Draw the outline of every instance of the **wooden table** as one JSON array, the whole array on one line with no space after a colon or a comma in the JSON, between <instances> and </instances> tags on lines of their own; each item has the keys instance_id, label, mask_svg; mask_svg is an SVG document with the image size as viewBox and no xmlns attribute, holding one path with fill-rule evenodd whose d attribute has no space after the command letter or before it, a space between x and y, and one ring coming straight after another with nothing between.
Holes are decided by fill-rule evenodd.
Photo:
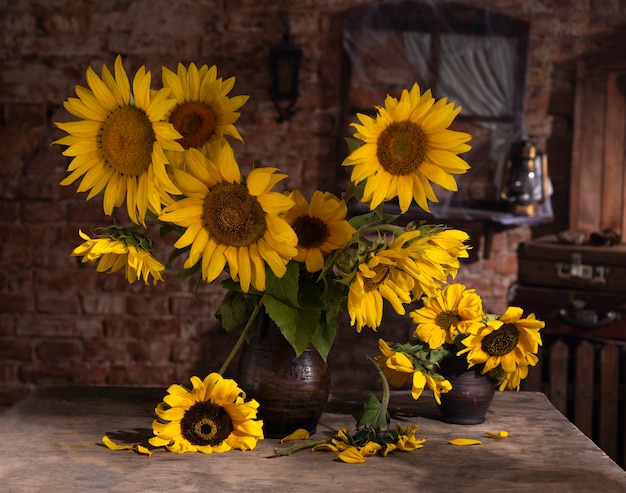
<instances>
[{"instance_id":1,"label":"wooden table","mask_svg":"<svg viewBox=\"0 0 626 493\"><path fill-rule=\"evenodd\" d=\"M286 457L272 457L277 440L264 440L251 452L233 451L221 454L175 454L159 449L150 457L127 451L113 452L100 445L104 433L119 441L141 441L149 436L154 407L165 394L163 389L97 387L41 388L27 399L0 415L0 492L83 492L106 491L151 492L170 491L193 492L383 492L387 493L420 492L611 492L626 491L626 473L554 408L543 394L532 392L497 392L485 424L469 426L446 424L439 419L438 410L431 395L424 395L415 403L407 392L393 392L391 406L394 420L408 420L419 425L417 436L427 438L424 448L411 452L394 452L385 458L378 456L368 458L364 464L347 464L336 461L330 452L305 450ZM341 426L354 424L351 413L361 409L366 392L333 393L314 438L322 438ZM447 441L459 437L482 439L482 446L452 446ZM483 437L484 430L494 431L507 430L511 436L500 440Z\"/></svg>"}]
</instances>

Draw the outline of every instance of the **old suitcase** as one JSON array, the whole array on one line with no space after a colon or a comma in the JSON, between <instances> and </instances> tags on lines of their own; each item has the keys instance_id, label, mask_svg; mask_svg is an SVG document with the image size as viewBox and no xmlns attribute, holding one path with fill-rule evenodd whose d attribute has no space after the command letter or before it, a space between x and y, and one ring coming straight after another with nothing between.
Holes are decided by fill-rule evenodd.
<instances>
[{"instance_id":1,"label":"old suitcase","mask_svg":"<svg viewBox=\"0 0 626 493\"><path fill-rule=\"evenodd\" d=\"M518 252L518 282L525 285L564 288L591 291L626 293L626 244L610 246L570 245L559 242L554 234L521 243Z\"/></svg>"},{"instance_id":2,"label":"old suitcase","mask_svg":"<svg viewBox=\"0 0 626 493\"><path fill-rule=\"evenodd\" d=\"M533 313L546 324L543 333L606 341L611 340L626 341L626 292L618 293L543 287L515 284L510 287L508 299L510 305L522 307L525 315Z\"/></svg>"}]
</instances>

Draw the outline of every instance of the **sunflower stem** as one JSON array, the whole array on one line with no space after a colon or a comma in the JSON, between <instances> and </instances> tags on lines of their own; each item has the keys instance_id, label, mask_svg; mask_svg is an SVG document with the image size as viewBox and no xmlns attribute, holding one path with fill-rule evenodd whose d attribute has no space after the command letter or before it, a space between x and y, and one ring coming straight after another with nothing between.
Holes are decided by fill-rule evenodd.
<instances>
[{"instance_id":1,"label":"sunflower stem","mask_svg":"<svg viewBox=\"0 0 626 493\"><path fill-rule=\"evenodd\" d=\"M378 431L387 431L390 421L388 413L388 407L390 400L390 389L388 381L383 372L381 365L377 363L374 359L367 355L365 355L366 360L375 368L381 380L382 384L383 392L380 406L374 418L371 423L371 428L372 428Z\"/></svg>"},{"instance_id":2,"label":"sunflower stem","mask_svg":"<svg viewBox=\"0 0 626 493\"><path fill-rule=\"evenodd\" d=\"M378 224L367 226L359 231L361 235L365 235L371 233L388 232L396 234L401 234L407 230L400 226L392 224Z\"/></svg>"},{"instance_id":3,"label":"sunflower stem","mask_svg":"<svg viewBox=\"0 0 626 493\"><path fill-rule=\"evenodd\" d=\"M330 443L330 439L322 439L316 440L308 441L293 445L290 447L278 447L274 448L274 454L277 456L285 456L298 451L324 444Z\"/></svg>"},{"instance_id":4,"label":"sunflower stem","mask_svg":"<svg viewBox=\"0 0 626 493\"><path fill-rule=\"evenodd\" d=\"M263 297L260 297L259 300L234 346L219 370L219 374L223 376L225 371L226 371L232 360L239 350L245 341L258 315L263 307Z\"/></svg>"}]
</instances>

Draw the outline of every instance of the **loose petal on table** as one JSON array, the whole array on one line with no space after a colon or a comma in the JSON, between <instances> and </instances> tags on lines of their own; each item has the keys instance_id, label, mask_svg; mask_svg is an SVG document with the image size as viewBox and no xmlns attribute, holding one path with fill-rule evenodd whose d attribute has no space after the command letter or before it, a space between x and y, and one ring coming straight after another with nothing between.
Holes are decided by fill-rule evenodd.
<instances>
[{"instance_id":1,"label":"loose petal on table","mask_svg":"<svg viewBox=\"0 0 626 493\"><path fill-rule=\"evenodd\" d=\"M300 440L305 440L309 438L310 434L307 430L301 428L296 430L292 433L285 437L280 440L280 444L287 441Z\"/></svg>"},{"instance_id":2,"label":"loose petal on table","mask_svg":"<svg viewBox=\"0 0 626 493\"><path fill-rule=\"evenodd\" d=\"M449 441L450 444L460 446L481 445L483 444L480 440L465 438L457 438Z\"/></svg>"},{"instance_id":3,"label":"loose petal on table","mask_svg":"<svg viewBox=\"0 0 626 493\"><path fill-rule=\"evenodd\" d=\"M509 434L508 432L503 430L496 433L488 431L483 432L487 437L497 439L501 439L506 438L510 435Z\"/></svg>"}]
</instances>

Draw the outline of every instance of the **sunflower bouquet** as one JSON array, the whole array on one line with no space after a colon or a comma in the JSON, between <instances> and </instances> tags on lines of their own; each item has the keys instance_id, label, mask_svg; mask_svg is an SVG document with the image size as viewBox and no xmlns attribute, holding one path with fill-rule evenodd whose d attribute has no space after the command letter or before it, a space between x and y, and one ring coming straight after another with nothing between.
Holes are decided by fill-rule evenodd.
<instances>
[{"instance_id":1,"label":"sunflower bouquet","mask_svg":"<svg viewBox=\"0 0 626 493\"><path fill-rule=\"evenodd\" d=\"M420 350L381 342L382 355L376 361L395 384L411 365L414 393L425 382L438 395L447 385L433 373L456 331L471 334L466 341L469 364L484 363L489 372L501 364L507 384L515 386L533 360L536 337L527 335L525 321L508 312L497 320L483 320L480 327L467 321L479 310L475 298L445 283L456 276L462 258L467 258L469 236L463 231L422 223L396 224L414 202L429 213L428 201L437 202L433 183L448 191L457 191L454 175L465 173L470 167L459 155L469 151L470 134L449 129L461 108L414 85L398 98L388 96L374 118L360 113L343 166L352 168L349 189L341 195L317 189L308 199L298 190L277 190L288 175L273 167L255 167L243 173L228 139L243 140L235 125L248 96L229 96L236 78L219 78L215 67L178 64L176 72L163 66L160 87L152 89L152 74L141 66L131 82L118 55L112 72L104 65L100 76L90 66L85 74L88 87L76 86L76 97L67 98L63 106L76 120L54 124L67 134L55 141L71 159L63 186L79 182L76 192L87 193L87 201L101 194L104 215L111 216L125 205L128 225L114 224L79 234L83 241L71 254L109 274L123 269L128 282L160 283L167 268L181 257L177 280L195 275L198 283L221 280L226 292L216 315L227 331L241 331L241 337L217 375L222 375L236 351L254 327L254 321L261 313L270 317L299 356L311 343L326 360L334 341L338 313L347 311L351 325L360 333L365 326L376 331L382 324L384 301L399 315L405 315L408 304L422 299L425 307L411 314L417 325L416 334L425 341ZM492 358L485 341L501 344L491 333L502 326L515 342L515 357ZM173 249L166 263L153 254L158 241L169 241ZM349 214L351 203L366 204L366 213ZM401 215L386 214L386 203L397 202ZM178 391L169 401L190 400ZM155 428L161 437L168 435L160 424ZM180 414L166 411L160 408L160 417ZM439 299L447 309L437 311ZM194 397L209 392L193 390Z\"/></svg>"}]
</instances>

